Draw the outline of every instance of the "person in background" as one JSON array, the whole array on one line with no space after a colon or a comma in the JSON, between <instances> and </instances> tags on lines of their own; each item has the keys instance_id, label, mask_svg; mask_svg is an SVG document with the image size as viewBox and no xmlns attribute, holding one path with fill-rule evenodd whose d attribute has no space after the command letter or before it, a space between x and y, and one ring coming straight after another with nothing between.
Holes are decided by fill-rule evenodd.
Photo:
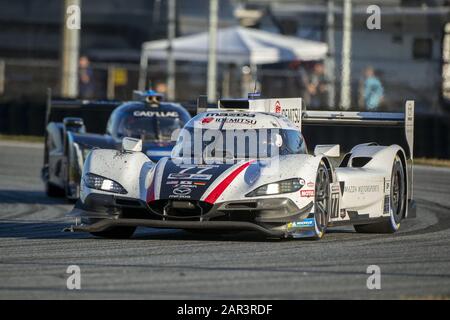
<instances>
[{"instance_id":1,"label":"person in background","mask_svg":"<svg viewBox=\"0 0 450 320\"><path fill-rule=\"evenodd\" d=\"M157 82L155 86L155 91L161 94L166 95L167 93L167 85L163 82Z\"/></svg>"},{"instance_id":2,"label":"person in background","mask_svg":"<svg viewBox=\"0 0 450 320\"><path fill-rule=\"evenodd\" d=\"M327 98L328 90L327 83L325 75L325 69L323 63L318 62L314 66L313 71L310 77L308 88L308 92L310 96L310 107L314 109L319 109L317 108L323 107L327 105Z\"/></svg>"},{"instance_id":3,"label":"person in background","mask_svg":"<svg viewBox=\"0 0 450 320\"><path fill-rule=\"evenodd\" d=\"M81 99L94 99L95 90L93 78L93 71L90 65L90 62L87 56L81 56L79 59L79 95Z\"/></svg>"},{"instance_id":4,"label":"person in background","mask_svg":"<svg viewBox=\"0 0 450 320\"><path fill-rule=\"evenodd\" d=\"M380 81L376 76L373 67L370 66L365 69L364 76L365 76L363 84L363 95L364 105L367 111L374 111L378 109L383 99L384 93L384 89Z\"/></svg>"},{"instance_id":5,"label":"person in background","mask_svg":"<svg viewBox=\"0 0 450 320\"><path fill-rule=\"evenodd\" d=\"M302 61L298 60L291 62L289 66L290 69L296 70L297 74L296 80L298 87L300 96L303 100L303 103L308 106L309 106L310 100L310 96L308 92L309 78L308 73L305 68Z\"/></svg>"}]
</instances>

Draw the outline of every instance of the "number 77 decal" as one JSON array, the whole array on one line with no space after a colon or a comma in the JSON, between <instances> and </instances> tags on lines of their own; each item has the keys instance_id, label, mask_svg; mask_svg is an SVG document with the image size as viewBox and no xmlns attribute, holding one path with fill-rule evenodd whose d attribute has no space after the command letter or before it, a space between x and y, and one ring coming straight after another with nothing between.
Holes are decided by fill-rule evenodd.
<instances>
[{"instance_id":1,"label":"number 77 decal","mask_svg":"<svg viewBox=\"0 0 450 320\"><path fill-rule=\"evenodd\" d=\"M329 208L330 218L334 219L339 217L340 207L340 187L339 183L334 183L330 184L330 199Z\"/></svg>"}]
</instances>

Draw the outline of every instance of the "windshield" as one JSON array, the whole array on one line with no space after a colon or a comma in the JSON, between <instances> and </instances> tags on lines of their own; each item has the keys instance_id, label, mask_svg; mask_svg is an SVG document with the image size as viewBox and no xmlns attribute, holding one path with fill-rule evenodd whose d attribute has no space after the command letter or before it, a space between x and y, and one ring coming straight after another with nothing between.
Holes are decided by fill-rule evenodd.
<instances>
[{"instance_id":1,"label":"windshield","mask_svg":"<svg viewBox=\"0 0 450 320\"><path fill-rule=\"evenodd\" d=\"M172 116L164 116L164 117L156 115L150 116L143 116L129 115L120 120L117 131L118 138L131 137L141 139L144 141L169 142L171 141L172 134L175 130L180 129L184 126L184 123L180 117L173 115L179 115L175 111Z\"/></svg>"},{"instance_id":2,"label":"windshield","mask_svg":"<svg viewBox=\"0 0 450 320\"><path fill-rule=\"evenodd\" d=\"M273 157L279 155L300 154L307 153L306 146L302 135L299 131L291 129L264 129L232 130L213 130L188 127L181 130L177 143L172 153L172 157L192 158L196 158L200 157L204 158L233 159L239 160L244 159L261 159Z\"/></svg>"}]
</instances>

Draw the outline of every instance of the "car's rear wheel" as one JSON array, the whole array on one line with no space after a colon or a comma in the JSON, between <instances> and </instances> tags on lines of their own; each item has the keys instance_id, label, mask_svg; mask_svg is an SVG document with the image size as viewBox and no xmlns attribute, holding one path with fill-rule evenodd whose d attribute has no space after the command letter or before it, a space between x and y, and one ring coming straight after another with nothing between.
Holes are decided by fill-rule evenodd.
<instances>
[{"instance_id":1,"label":"car's rear wheel","mask_svg":"<svg viewBox=\"0 0 450 320\"><path fill-rule=\"evenodd\" d=\"M395 233L400 227L400 222L404 215L406 208L406 192L405 173L402 161L398 155L397 155L394 161L392 169L389 206L390 214L389 219L385 221L377 223L360 225L355 225L354 227L357 232L366 233Z\"/></svg>"},{"instance_id":2,"label":"car's rear wheel","mask_svg":"<svg viewBox=\"0 0 450 320\"><path fill-rule=\"evenodd\" d=\"M99 237L111 239L126 239L131 238L134 233L136 229L136 227L128 226L120 226L118 227L113 227L109 228L106 230L98 232L91 232L92 235Z\"/></svg>"},{"instance_id":3,"label":"car's rear wheel","mask_svg":"<svg viewBox=\"0 0 450 320\"><path fill-rule=\"evenodd\" d=\"M315 238L320 239L324 236L328 225L329 220L329 216L328 212L330 197L329 193L330 177L330 173L327 167L323 161L321 161L317 173L315 187L315 207L314 211L315 229Z\"/></svg>"}]
</instances>

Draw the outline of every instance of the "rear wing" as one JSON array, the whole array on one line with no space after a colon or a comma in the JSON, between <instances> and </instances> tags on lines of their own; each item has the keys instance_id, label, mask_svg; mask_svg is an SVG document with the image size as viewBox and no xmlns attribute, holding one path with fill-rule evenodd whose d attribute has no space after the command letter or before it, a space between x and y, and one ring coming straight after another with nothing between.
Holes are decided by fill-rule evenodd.
<instances>
[{"instance_id":1,"label":"rear wing","mask_svg":"<svg viewBox=\"0 0 450 320\"><path fill-rule=\"evenodd\" d=\"M77 117L82 119L89 132L96 133L104 133L105 131L107 122L112 111L123 102L114 100L83 100L71 99L53 98L49 89L48 93L46 111L46 120L45 127L50 122L63 122L63 119L69 117Z\"/></svg>"},{"instance_id":2,"label":"rear wing","mask_svg":"<svg viewBox=\"0 0 450 320\"><path fill-rule=\"evenodd\" d=\"M257 112L280 113L284 115L292 121L297 127L301 128L302 118L302 98L273 98L271 99L220 99L217 104L217 109L222 110L227 110L250 111ZM197 101L197 114L208 110L212 110L211 105L207 104L206 96L200 96Z\"/></svg>"},{"instance_id":3,"label":"rear wing","mask_svg":"<svg viewBox=\"0 0 450 320\"><path fill-rule=\"evenodd\" d=\"M355 145L362 143L376 142L382 145L398 144L404 149L408 159L413 159L414 135L414 101L410 100L405 102L404 112L399 113L371 112L352 112L330 111L303 111L302 118L302 131L307 141L310 145L325 144L340 144L342 149L348 151Z\"/></svg>"},{"instance_id":4,"label":"rear wing","mask_svg":"<svg viewBox=\"0 0 450 320\"><path fill-rule=\"evenodd\" d=\"M303 133L309 146L313 147L320 144L339 144L344 152L348 152L357 144L374 142L384 145L398 144L404 149L408 159L413 159L414 135L414 101L410 100L405 103L404 112L399 113L381 112L326 111L313 111L303 109L302 98L276 98L272 99L223 99L219 100L216 108L233 110L281 113L290 119ZM200 96L197 102L197 113L207 111L211 107L207 102L206 96Z\"/></svg>"}]
</instances>

